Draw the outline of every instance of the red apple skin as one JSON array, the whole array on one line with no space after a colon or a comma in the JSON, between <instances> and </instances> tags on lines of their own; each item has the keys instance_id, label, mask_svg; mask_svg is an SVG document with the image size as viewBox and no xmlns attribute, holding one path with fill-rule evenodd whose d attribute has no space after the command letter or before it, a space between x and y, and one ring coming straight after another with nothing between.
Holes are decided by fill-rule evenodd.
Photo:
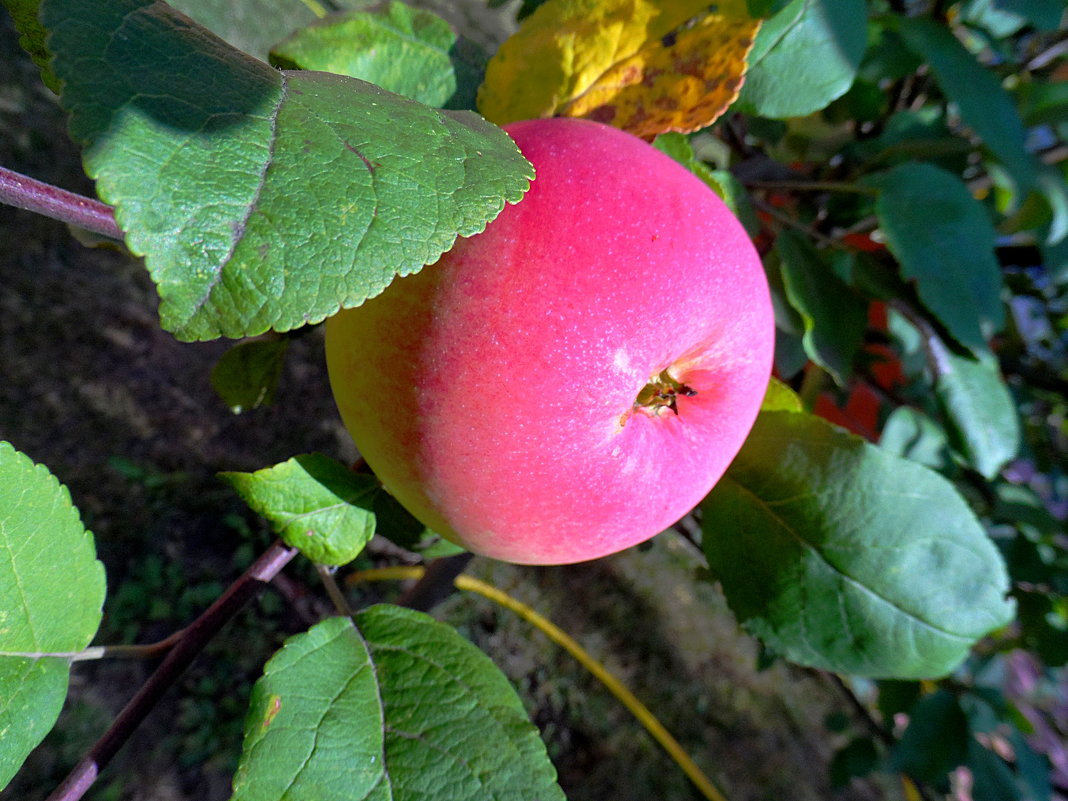
<instances>
[{"instance_id":1,"label":"red apple skin","mask_svg":"<svg viewBox=\"0 0 1068 801\"><path fill-rule=\"evenodd\" d=\"M427 526L474 552L518 564L561 564L593 559L640 543L675 523L705 496L737 454L758 412L770 375L774 333L771 304L762 265L744 230L717 196L693 174L640 139L595 122L547 118L504 126L538 173L523 201L508 207L479 235L459 240L452 250L414 276L397 279L384 293L327 321L326 344L330 380L342 418L365 460L392 494ZM646 382L666 369L697 395L677 398L677 407L634 407Z\"/></svg>"}]
</instances>

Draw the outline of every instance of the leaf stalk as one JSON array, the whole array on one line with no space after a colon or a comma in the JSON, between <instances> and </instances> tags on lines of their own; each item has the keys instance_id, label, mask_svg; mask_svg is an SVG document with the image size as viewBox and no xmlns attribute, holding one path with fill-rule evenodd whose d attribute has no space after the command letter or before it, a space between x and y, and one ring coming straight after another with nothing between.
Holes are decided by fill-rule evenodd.
<instances>
[{"instance_id":1,"label":"leaf stalk","mask_svg":"<svg viewBox=\"0 0 1068 801\"><path fill-rule=\"evenodd\" d=\"M0 166L0 203L35 212L53 219L73 225L95 233L121 241L125 238L123 232L116 223L113 208L97 200L71 192Z\"/></svg>"},{"instance_id":2,"label":"leaf stalk","mask_svg":"<svg viewBox=\"0 0 1068 801\"><path fill-rule=\"evenodd\" d=\"M157 669L119 714L105 733L91 748L56 790L48 797L47 801L78 801L90 788L103 768L107 765L168 689L208 643L237 612L299 552L278 541L269 548L203 613L184 630L180 639L169 651Z\"/></svg>"}]
</instances>

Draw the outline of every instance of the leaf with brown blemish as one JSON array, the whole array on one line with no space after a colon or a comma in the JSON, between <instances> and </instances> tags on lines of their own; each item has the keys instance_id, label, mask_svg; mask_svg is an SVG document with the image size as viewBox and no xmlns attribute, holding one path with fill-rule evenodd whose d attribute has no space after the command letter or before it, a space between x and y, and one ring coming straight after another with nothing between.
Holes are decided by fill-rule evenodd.
<instances>
[{"instance_id":1,"label":"leaf with brown blemish","mask_svg":"<svg viewBox=\"0 0 1068 801\"><path fill-rule=\"evenodd\" d=\"M738 95L747 67L747 57L761 21L749 17L743 1L715 4L693 0L672 0L656 3L646 0L549 0L532 15L491 61L479 97L479 111L497 124L536 117L565 116L590 118L647 138L670 131L689 132L708 126L726 110Z\"/></svg>"}]
</instances>

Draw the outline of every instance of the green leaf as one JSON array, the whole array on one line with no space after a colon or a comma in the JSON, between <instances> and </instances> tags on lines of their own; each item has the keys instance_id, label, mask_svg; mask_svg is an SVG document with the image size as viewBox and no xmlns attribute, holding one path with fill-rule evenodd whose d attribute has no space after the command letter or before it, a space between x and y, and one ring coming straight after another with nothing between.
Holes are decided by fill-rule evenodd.
<instances>
[{"instance_id":1,"label":"green leaf","mask_svg":"<svg viewBox=\"0 0 1068 801\"><path fill-rule=\"evenodd\" d=\"M956 696L942 689L920 699L910 711L908 725L900 740L895 744L891 756L891 764L895 770L902 772L920 781L943 785L949 772L966 761L971 736L967 717Z\"/></svg>"},{"instance_id":2,"label":"green leaf","mask_svg":"<svg viewBox=\"0 0 1068 801\"><path fill-rule=\"evenodd\" d=\"M698 159L688 137L678 133L667 133L659 135L654 142L654 146L684 166L700 178L717 193L743 225L750 237L756 237L761 229L761 224L752 205L749 194L745 187L733 174L726 170L713 170L704 162Z\"/></svg>"},{"instance_id":3,"label":"green leaf","mask_svg":"<svg viewBox=\"0 0 1068 801\"><path fill-rule=\"evenodd\" d=\"M1015 758L1016 774L1016 784L1020 791L1020 796L1027 801L1052 801L1051 766L1050 761L1046 755L1036 751L1018 728L1013 728L1010 733L1010 743Z\"/></svg>"},{"instance_id":4,"label":"green leaf","mask_svg":"<svg viewBox=\"0 0 1068 801\"><path fill-rule=\"evenodd\" d=\"M879 767L879 755L874 742L871 738L855 738L835 753L829 769L832 787L838 789L846 786L854 778L860 778L868 775Z\"/></svg>"},{"instance_id":5,"label":"green leaf","mask_svg":"<svg viewBox=\"0 0 1068 801\"><path fill-rule=\"evenodd\" d=\"M809 357L828 372L839 386L845 386L852 372L853 360L861 344L867 325L866 310L860 299L849 286L836 275L807 240L792 231L782 231L776 239L786 297L801 316L804 324L803 344Z\"/></svg>"},{"instance_id":6,"label":"green leaf","mask_svg":"<svg viewBox=\"0 0 1068 801\"><path fill-rule=\"evenodd\" d=\"M435 107L446 107L461 86L457 71L472 69L465 61L454 60L457 47L457 36L445 21L430 11L413 8L395 0L383 9L334 15L298 31L271 49L271 63L286 69L320 70L346 75L373 83L385 89ZM477 87L481 77L468 76L467 83ZM473 108L474 91L467 98Z\"/></svg>"},{"instance_id":7,"label":"green leaf","mask_svg":"<svg viewBox=\"0 0 1068 801\"><path fill-rule=\"evenodd\" d=\"M994 361L990 359L977 360L956 355L943 346L941 342L931 342L928 346L935 349L937 369L935 387L940 406L946 416L951 443L979 473L989 480L995 477L1004 465L1018 454L1020 445L1021 431L1016 404Z\"/></svg>"},{"instance_id":8,"label":"green leaf","mask_svg":"<svg viewBox=\"0 0 1068 801\"><path fill-rule=\"evenodd\" d=\"M752 204L749 193L742 182L728 170L712 170L702 163L697 163L705 169L697 171L698 176L702 178L724 201L733 214L739 219L750 238L755 238L760 233L762 225Z\"/></svg>"},{"instance_id":9,"label":"green leaf","mask_svg":"<svg viewBox=\"0 0 1068 801\"><path fill-rule=\"evenodd\" d=\"M808 115L825 107L849 89L856 75L867 44L867 8L863 0L794 0L764 23L755 40L749 59L749 68L735 109L777 119Z\"/></svg>"},{"instance_id":10,"label":"green leaf","mask_svg":"<svg viewBox=\"0 0 1068 801\"><path fill-rule=\"evenodd\" d=\"M227 0L223 3L216 0L172 0L169 4L222 38L235 47L257 58L266 59L271 46L295 30L314 22L316 14L312 9L317 6L322 7L317 0Z\"/></svg>"},{"instance_id":11,"label":"green leaf","mask_svg":"<svg viewBox=\"0 0 1068 801\"><path fill-rule=\"evenodd\" d=\"M375 520L372 507L378 484L374 476L358 474L321 454L309 454L294 457L280 464L251 473L233 472L219 473L220 477L229 483L253 510L270 521L284 541L318 564L343 565L355 558L374 534Z\"/></svg>"},{"instance_id":12,"label":"green leaf","mask_svg":"<svg viewBox=\"0 0 1068 801\"><path fill-rule=\"evenodd\" d=\"M376 523L375 534L385 538L401 548L419 553L424 560L461 553L466 549L445 539L417 519L388 492L381 490L374 498L373 507Z\"/></svg>"},{"instance_id":13,"label":"green leaf","mask_svg":"<svg viewBox=\"0 0 1068 801\"><path fill-rule=\"evenodd\" d=\"M1036 79L1019 85L1013 90L1026 126L1051 125L1056 126L1068 121L1068 82L1058 81L1044 81Z\"/></svg>"},{"instance_id":14,"label":"green leaf","mask_svg":"<svg viewBox=\"0 0 1068 801\"><path fill-rule=\"evenodd\" d=\"M960 17L962 21L985 28L998 37L1008 37L1030 23L1040 30L1053 31L1059 27L1065 9L1063 0L967 0L960 7Z\"/></svg>"},{"instance_id":15,"label":"green leaf","mask_svg":"<svg viewBox=\"0 0 1068 801\"><path fill-rule=\"evenodd\" d=\"M70 669L70 661L58 658L19 658L0 655L0 791L6 786L19 770L26 758L55 725L67 695Z\"/></svg>"},{"instance_id":16,"label":"green leaf","mask_svg":"<svg viewBox=\"0 0 1068 801\"><path fill-rule=\"evenodd\" d=\"M518 801L563 799L544 749L513 689L488 658L450 628L419 612L379 605L359 613L354 620L334 617L293 638L266 665L264 675L254 688L245 731L244 751L234 782L233 801L350 801L414 801L445 796L451 801Z\"/></svg>"},{"instance_id":17,"label":"green leaf","mask_svg":"<svg viewBox=\"0 0 1068 801\"><path fill-rule=\"evenodd\" d=\"M281 375L288 346L288 340L279 336L239 343L229 349L218 361L212 371L211 378L212 386L220 397L235 414L265 405L270 405L273 401Z\"/></svg>"},{"instance_id":18,"label":"green leaf","mask_svg":"<svg viewBox=\"0 0 1068 801\"><path fill-rule=\"evenodd\" d=\"M904 713L908 713L923 694L923 684L919 681L883 680L877 682L878 690L877 704L878 710L885 720Z\"/></svg>"},{"instance_id":19,"label":"green leaf","mask_svg":"<svg viewBox=\"0 0 1068 801\"><path fill-rule=\"evenodd\" d=\"M945 472L951 463L948 451L948 442L945 432L932 420L922 413L907 406L899 406L889 415L880 433L879 447L895 456L912 460L938 471Z\"/></svg>"},{"instance_id":20,"label":"green leaf","mask_svg":"<svg viewBox=\"0 0 1068 801\"><path fill-rule=\"evenodd\" d=\"M972 801L1015 801L1021 798L1013 773L1003 759L992 751L982 745L972 737L968 743L966 764L971 772L973 781L972 790Z\"/></svg>"},{"instance_id":21,"label":"green leaf","mask_svg":"<svg viewBox=\"0 0 1068 801\"><path fill-rule=\"evenodd\" d=\"M509 202L517 201L528 186L531 169L508 136L472 113L438 111L354 79L318 72L282 73L235 50L162 3L145 0L46 0L42 13L56 57L53 67L64 82L63 102L71 114L71 135L85 145L84 163L102 198L113 205L131 251L143 255L160 292L162 325L184 340L250 336L272 329L283 331L323 319L343 307L353 307L381 292L395 276L413 273L451 247L457 236L477 233Z\"/></svg>"},{"instance_id":22,"label":"green leaf","mask_svg":"<svg viewBox=\"0 0 1068 801\"><path fill-rule=\"evenodd\" d=\"M10 781L28 755L55 724L66 695L71 660L66 656L87 647L99 627L105 591L104 567L96 560L92 536L84 527L66 489L44 467L36 464L5 442L0 442L0 790Z\"/></svg>"},{"instance_id":23,"label":"green leaf","mask_svg":"<svg viewBox=\"0 0 1068 801\"><path fill-rule=\"evenodd\" d=\"M792 661L828 670L872 677L927 678L952 672L979 638L1012 619L1013 605L1004 598L1009 582L1002 559L970 509L947 480L918 464L898 459L818 418L791 412L764 412L760 417L735 462L703 503L704 547L713 574L721 581L729 604L747 628L775 651Z\"/></svg>"},{"instance_id":24,"label":"green leaf","mask_svg":"<svg viewBox=\"0 0 1068 801\"><path fill-rule=\"evenodd\" d=\"M365 642L348 618L331 618L290 639L265 665L263 677L254 686L245 727L243 752L233 784L233 801L299 801L303 799L376 799L388 797L377 789L386 777L384 753L384 709L377 696L375 669Z\"/></svg>"},{"instance_id":25,"label":"green leaf","mask_svg":"<svg viewBox=\"0 0 1068 801\"><path fill-rule=\"evenodd\" d=\"M1022 642L1028 650L1033 651L1048 667L1062 667L1068 664L1068 598L1036 590L1032 591L1019 589L1014 594L1018 602L1018 617ZM1063 570L1058 572L1062 578L1064 574Z\"/></svg>"},{"instance_id":26,"label":"green leaf","mask_svg":"<svg viewBox=\"0 0 1068 801\"><path fill-rule=\"evenodd\" d=\"M946 97L956 105L964 123L975 131L987 147L1013 176L1021 196L1033 185L1036 177L1036 162L1025 148L1026 132L1016 107L996 76L977 61L974 57L946 26L925 18L900 18L900 31L909 46L925 60Z\"/></svg>"},{"instance_id":27,"label":"green leaf","mask_svg":"<svg viewBox=\"0 0 1068 801\"><path fill-rule=\"evenodd\" d=\"M33 62L40 70L42 80L49 89L58 93L60 88L59 81L49 64L51 56L46 44L47 32L38 19L40 0L2 0L2 5L8 10L19 33L19 44L30 56Z\"/></svg>"},{"instance_id":28,"label":"green leaf","mask_svg":"<svg viewBox=\"0 0 1068 801\"><path fill-rule=\"evenodd\" d=\"M1065 241L1068 236L1068 186L1065 182L1065 176L1054 167L1044 165L1038 174L1037 182L1039 193L1049 207L1051 219L1044 238L1047 245L1055 245Z\"/></svg>"},{"instance_id":29,"label":"green leaf","mask_svg":"<svg viewBox=\"0 0 1068 801\"><path fill-rule=\"evenodd\" d=\"M987 353L987 338L1004 326L1004 310L1001 300L1002 282L1000 269L994 251L996 232L982 205L973 198L958 177L928 164L906 163L868 179L881 190L876 203L876 214L890 250L900 263L903 277L914 281L921 300L958 342L976 353Z\"/></svg>"},{"instance_id":30,"label":"green leaf","mask_svg":"<svg viewBox=\"0 0 1068 801\"><path fill-rule=\"evenodd\" d=\"M788 385L773 376L770 381L761 406L761 411L776 411L803 412L803 404L799 395Z\"/></svg>"},{"instance_id":31,"label":"green leaf","mask_svg":"<svg viewBox=\"0 0 1068 801\"><path fill-rule=\"evenodd\" d=\"M953 174L961 174L968 166L968 157L974 149L970 143L953 135L946 123L945 112L939 107L927 106L916 110L904 110L893 113L885 122L885 127L877 137L856 142L857 154L871 167L889 167L912 161L924 162L944 169Z\"/></svg>"}]
</instances>

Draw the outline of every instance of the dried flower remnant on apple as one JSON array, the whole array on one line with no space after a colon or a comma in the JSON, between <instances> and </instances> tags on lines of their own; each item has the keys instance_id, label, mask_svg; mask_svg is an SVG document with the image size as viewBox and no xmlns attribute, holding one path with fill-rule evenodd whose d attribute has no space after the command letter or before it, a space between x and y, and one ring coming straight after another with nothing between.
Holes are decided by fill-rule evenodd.
<instances>
[{"instance_id":1,"label":"dried flower remnant on apple","mask_svg":"<svg viewBox=\"0 0 1068 801\"><path fill-rule=\"evenodd\" d=\"M660 415L666 408L678 416L678 398L683 397L694 397L698 394L696 390L675 379L668 370L664 370L649 381L638 394L634 404L634 409L653 416Z\"/></svg>"},{"instance_id":2,"label":"dried flower remnant on apple","mask_svg":"<svg viewBox=\"0 0 1068 801\"><path fill-rule=\"evenodd\" d=\"M737 453L756 417L770 377L774 332L770 296L760 259L741 226L715 193L685 168L634 135L592 121L555 118L513 123L504 127L537 170L530 191L477 235L459 240L450 252L415 275L397 279L384 293L327 321L326 345L331 382L340 413L360 452L390 492L425 525L476 553L523 564L560 564L592 559L630 547L670 527L701 501ZM586 399L579 408L565 391L581 374Z\"/></svg>"}]
</instances>

